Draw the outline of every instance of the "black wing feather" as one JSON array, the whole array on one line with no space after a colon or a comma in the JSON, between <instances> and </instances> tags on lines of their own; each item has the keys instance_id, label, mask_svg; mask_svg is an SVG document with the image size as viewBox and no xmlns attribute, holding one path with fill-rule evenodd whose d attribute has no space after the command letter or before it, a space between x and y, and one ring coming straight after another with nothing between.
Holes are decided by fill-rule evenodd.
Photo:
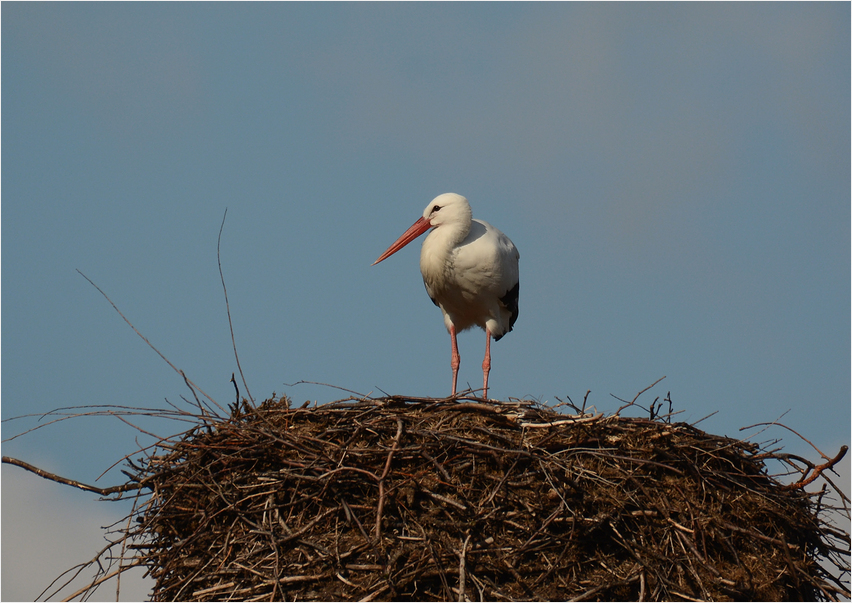
<instances>
[{"instance_id":1,"label":"black wing feather","mask_svg":"<svg viewBox=\"0 0 852 603\"><path fill-rule=\"evenodd\" d=\"M507 332L511 331L517 319L519 311L518 303L519 299L519 281L515 286L506 293L500 300L510 312L510 324ZM495 337L495 341L499 341L502 335L499 337Z\"/></svg>"}]
</instances>

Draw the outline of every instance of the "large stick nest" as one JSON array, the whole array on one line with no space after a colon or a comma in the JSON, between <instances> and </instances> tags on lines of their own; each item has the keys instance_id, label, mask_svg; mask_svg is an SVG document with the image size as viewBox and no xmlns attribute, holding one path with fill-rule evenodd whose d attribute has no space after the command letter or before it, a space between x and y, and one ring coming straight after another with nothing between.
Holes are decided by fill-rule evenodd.
<instances>
[{"instance_id":1,"label":"large stick nest","mask_svg":"<svg viewBox=\"0 0 852 603\"><path fill-rule=\"evenodd\" d=\"M831 600L848 596L848 535L825 520L829 496L775 480L764 465L768 458L785 460L788 456L761 451L756 444L708 434L688 424L625 417L581 414L572 417L525 401L512 404L384 398L347 400L312 408L290 409L285 399L267 401L257 410L246 408L230 418L192 430L163 454L143 460L134 479L153 494L139 512L136 535L144 537L139 553L156 581L154 600Z\"/></svg>"}]
</instances>

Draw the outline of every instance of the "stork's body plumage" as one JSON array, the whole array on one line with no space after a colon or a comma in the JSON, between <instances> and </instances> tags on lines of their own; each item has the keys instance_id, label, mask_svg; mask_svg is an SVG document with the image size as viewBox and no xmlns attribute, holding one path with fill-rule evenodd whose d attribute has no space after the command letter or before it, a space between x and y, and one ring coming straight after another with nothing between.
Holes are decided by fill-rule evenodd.
<instances>
[{"instance_id":1,"label":"stork's body plumage","mask_svg":"<svg viewBox=\"0 0 852 603\"><path fill-rule=\"evenodd\" d=\"M473 219L470 207L466 199L458 194L448 193L436 197L425 209L422 217L403 234L374 264L385 259L431 228L422 245L420 267L427 292L434 303L442 310L445 325L451 336L453 380L453 395L456 392L459 361L456 334L474 326L481 326L486 332L486 351L483 363L483 397L487 397L491 338L498 340L512 329L518 314L519 275L518 268L519 252L506 235L486 222Z\"/></svg>"}]
</instances>

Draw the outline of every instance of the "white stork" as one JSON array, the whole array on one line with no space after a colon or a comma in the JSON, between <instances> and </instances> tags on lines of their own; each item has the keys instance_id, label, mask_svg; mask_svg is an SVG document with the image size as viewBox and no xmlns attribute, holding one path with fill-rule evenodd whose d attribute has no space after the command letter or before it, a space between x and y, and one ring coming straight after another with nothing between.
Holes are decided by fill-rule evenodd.
<instances>
[{"instance_id":1,"label":"white stork","mask_svg":"<svg viewBox=\"0 0 852 603\"><path fill-rule=\"evenodd\" d=\"M486 345L483 365L483 397L487 398L489 372L491 366L490 343L492 337L497 341L511 330L518 316L519 274L518 265L519 251L507 236L486 222L474 219L467 199L458 194L446 193L434 198L416 222L373 263L379 263L431 228L432 230L423 242L420 260L420 267L427 293L433 302L443 313L445 325L451 337L452 353L451 365L453 373L452 394L456 394L458 371L460 360L457 343L457 333L477 325L483 328L486 334Z\"/></svg>"}]
</instances>

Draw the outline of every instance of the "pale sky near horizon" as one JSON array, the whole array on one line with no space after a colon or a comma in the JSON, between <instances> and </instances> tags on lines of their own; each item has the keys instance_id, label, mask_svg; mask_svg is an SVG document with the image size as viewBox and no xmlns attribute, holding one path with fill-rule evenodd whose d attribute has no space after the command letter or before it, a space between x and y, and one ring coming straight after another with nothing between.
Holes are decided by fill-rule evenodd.
<instances>
[{"instance_id":1,"label":"pale sky near horizon","mask_svg":"<svg viewBox=\"0 0 852 603\"><path fill-rule=\"evenodd\" d=\"M255 399L284 393L296 400L332 401L346 393L296 381L319 381L364 393L446 396L450 388L450 343L440 315L424 293L416 243L377 266L369 266L441 192L456 192L469 198L474 214L504 231L520 250L520 313L514 331L492 346L492 397L583 400L607 413L664 375L643 401L670 393L680 419L716 434L741 437L740 427L780 419L832 455L850 440L850 7L848 3L462 3L458 4L124 3L1 3L2 20L2 438L37 425L14 417L63 407L107 404L163 408L189 394L181 378L144 344L76 270L91 278L158 349L223 406L232 400L235 365L216 259L217 234L227 207L221 251L240 360ZM93 556L96 547L78 536L121 517L123 510L4 465L2 472L2 599L33 599L61 570ZM137 432L115 420L88 418L51 426L3 444L3 453L82 482L93 482L109 465L137 448ZM460 335L460 384L480 385L484 335L479 330ZM814 460L816 452L778 427L760 436ZM182 425L154 421L146 426L165 436ZM57 541L55 560L38 564L50 539ZM112 486L123 478L114 468L99 483Z\"/></svg>"}]
</instances>

